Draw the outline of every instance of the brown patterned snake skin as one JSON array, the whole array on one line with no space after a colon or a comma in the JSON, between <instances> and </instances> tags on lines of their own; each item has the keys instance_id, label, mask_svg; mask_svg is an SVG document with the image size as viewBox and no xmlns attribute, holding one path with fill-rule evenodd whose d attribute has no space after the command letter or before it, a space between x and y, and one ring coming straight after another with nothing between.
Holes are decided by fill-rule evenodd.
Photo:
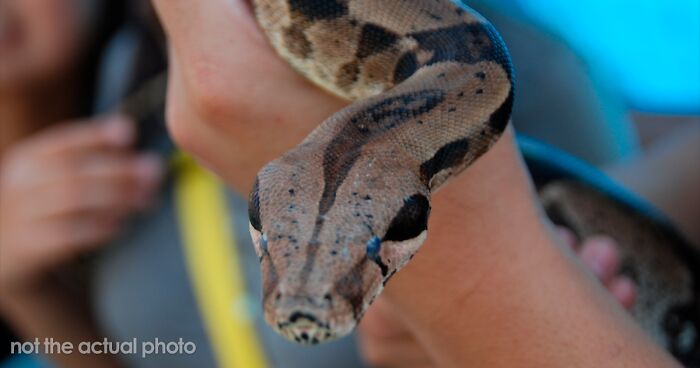
<instances>
[{"instance_id":1,"label":"brown patterned snake skin","mask_svg":"<svg viewBox=\"0 0 700 368\"><path fill-rule=\"evenodd\" d=\"M321 124L298 146L265 166L258 174L249 200L250 229L262 267L265 320L284 337L305 344L317 344L349 334L390 277L407 263L425 240L432 193L465 169L493 145L509 122L513 99L513 70L506 47L494 28L472 9L449 0L253 0L257 19L278 54L302 74L329 92L355 102Z\"/></svg>"}]
</instances>

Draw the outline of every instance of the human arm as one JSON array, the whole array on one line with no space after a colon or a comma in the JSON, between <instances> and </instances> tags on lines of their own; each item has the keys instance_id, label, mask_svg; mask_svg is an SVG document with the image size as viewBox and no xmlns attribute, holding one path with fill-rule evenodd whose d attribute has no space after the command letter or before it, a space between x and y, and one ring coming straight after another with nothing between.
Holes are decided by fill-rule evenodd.
<instances>
[{"instance_id":1,"label":"human arm","mask_svg":"<svg viewBox=\"0 0 700 368\"><path fill-rule=\"evenodd\" d=\"M372 366L388 368L397 367L408 368L431 367L436 365L434 361L412 333L405 322L399 318L388 303L384 301L385 297L380 296L366 313L358 327L358 344L363 357ZM612 238L602 235L592 236L579 241L571 231L560 226L556 232L559 236L560 247L565 252L574 252L578 261L583 265L590 275L594 276L600 284L604 286L615 301L629 311L632 307L636 297L636 286L632 280L620 274L621 266L618 246Z\"/></svg>"},{"instance_id":2,"label":"human arm","mask_svg":"<svg viewBox=\"0 0 700 368\"><path fill-rule=\"evenodd\" d=\"M506 136L492 150L452 183L434 197L434 209L429 227L431 234L423 249L406 268L394 278L385 291L384 301L417 339L437 366L508 366L516 364L527 366L661 366L674 364L666 354L655 347L599 283L574 260L574 254L555 244L553 230L535 202L532 190L510 138Z\"/></svg>"},{"instance_id":3,"label":"human arm","mask_svg":"<svg viewBox=\"0 0 700 368\"><path fill-rule=\"evenodd\" d=\"M673 364L671 359L652 344L617 305L552 241L552 230L539 207L509 131L491 151L434 197L429 239L412 262L390 282L384 295L388 305L398 317L410 322L408 326L436 363L442 366L489 366L528 362L532 364L597 366L602 362L633 366ZM241 193L247 193L259 167L300 142L318 123L345 104L322 92L298 76L272 52L243 1L198 3L156 0L156 6L169 38L171 62L168 104L168 124L176 140Z\"/></svg>"}]
</instances>

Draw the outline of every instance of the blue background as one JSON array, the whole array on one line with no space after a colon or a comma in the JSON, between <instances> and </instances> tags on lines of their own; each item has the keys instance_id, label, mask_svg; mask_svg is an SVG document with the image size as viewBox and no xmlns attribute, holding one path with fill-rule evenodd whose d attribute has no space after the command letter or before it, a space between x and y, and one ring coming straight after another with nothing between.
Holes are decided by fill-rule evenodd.
<instances>
[{"instance_id":1,"label":"blue background","mask_svg":"<svg viewBox=\"0 0 700 368\"><path fill-rule=\"evenodd\" d=\"M649 112L691 114L700 113L700 0L587 0L583 1L561 0L498 0L503 5L517 5L528 17L571 45L591 67L591 72L597 74L609 85L618 89L632 108Z\"/></svg>"}]
</instances>

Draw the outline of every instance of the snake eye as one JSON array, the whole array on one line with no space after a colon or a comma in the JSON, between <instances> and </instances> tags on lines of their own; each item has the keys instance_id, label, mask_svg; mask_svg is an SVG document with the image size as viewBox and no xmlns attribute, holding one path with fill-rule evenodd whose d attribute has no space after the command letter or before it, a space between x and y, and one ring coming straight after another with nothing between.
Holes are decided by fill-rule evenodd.
<instances>
[{"instance_id":1,"label":"snake eye","mask_svg":"<svg viewBox=\"0 0 700 368\"><path fill-rule=\"evenodd\" d=\"M381 248L381 241L378 236L374 236L368 241L366 249L367 255L369 258L373 258L377 256Z\"/></svg>"},{"instance_id":2,"label":"snake eye","mask_svg":"<svg viewBox=\"0 0 700 368\"><path fill-rule=\"evenodd\" d=\"M367 258L371 260L378 265L381 271L382 277L386 277L388 273L388 267L383 261L379 253L381 249L381 241L378 236L374 236L367 242L366 249L366 254Z\"/></svg>"},{"instance_id":3,"label":"snake eye","mask_svg":"<svg viewBox=\"0 0 700 368\"><path fill-rule=\"evenodd\" d=\"M248 210L249 220L251 225L254 229L258 231L262 231L262 228L260 216L260 211L259 188L259 180L256 178L255 182L252 189L249 197Z\"/></svg>"},{"instance_id":4,"label":"snake eye","mask_svg":"<svg viewBox=\"0 0 700 368\"><path fill-rule=\"evenodd\" d=\"M427 229L427 223L430 211L430 204L428 199L423 194L415 194L404 200L404 204L392 221L382 241L403 241L415 238Z\"/></svg>"}]
</instances>

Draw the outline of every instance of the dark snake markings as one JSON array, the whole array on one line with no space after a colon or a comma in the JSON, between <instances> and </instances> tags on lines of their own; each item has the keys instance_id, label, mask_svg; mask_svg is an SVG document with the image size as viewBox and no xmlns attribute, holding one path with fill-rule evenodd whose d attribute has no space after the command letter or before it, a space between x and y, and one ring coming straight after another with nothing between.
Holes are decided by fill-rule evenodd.
<instances>
[{"instance_id":1,"label":"dark snake markings","mask_svg":"<svg viewBox=\"0 0 700 368\"><path fill-rule=\"evenodd\" d=\"M303 144L266 166L257 178L249 199L250 225L263 270L263 301L266 321L282 335L299 343L316 344L348 334L389 279L411 259L426 237L431 194L493 146L509 122L514 100L514 71L504 43L493 26L468 7L446 0L253 0L258 20L278 54L312 82L355 104L322 123ZM633 314L650 335L686 364L700 367L700 284L700 261L697 251L681 239L653 234L664 221L650 221L643 209L622 210L623 197L603 198L590 189L560 181L540 187L540 198L552 218L583 236L604 233L622 237L621 246L628 252L622 269L640 285ZM467 71L472 74L456 80L445 79ZM351 191L340 190L352 175ZM586 176L570 175L580 184ZM598 194L605 193L605 185L597 185ZM362 12L372 6L371 14Z\"/></svg>"},{"instance_id":2,"label":"dark snake markings","mask_svg":"<svg viewBox=\"0 0 700 368\"><path fill-rule=\"evenodd\" d=\"M324 177L324 187L318 210L318 214L308 249L306 261L301 276L301 280L306 280L310 273L318 251L321 245L317 239L324 223L323 217L328 212L335 202L337 191L360 156L363 147L374 139L378 138L400 125L413 120L426 113L430 112L444 100L445 92L438 90L425 90L412 93L386 98L356 114L350 120L351 124L346 124L327 147L324 153L323 167Z\"/></svg>"},{"instance_id":3,"label":"dark snake markings","mask_svg":"<svg viewBox=\"0 0 700 368\"><path fill-rule=\"evenodd\" d=\"M317 128L314 137L262 170L249 198L249 217L261 259L264 276L265 319L286 338L305 343L317 343L348 334L388 279L409 261L424 239L430 210L430 179L442 171L454 176L496 141L507 124L513 100L511 63L505 46L493 27L473 12L448 1L396 1L392 11L363 19L351 0L254 0L258 19L280 55L305 76L332 92L356 102L351 107L336 114ZM440 79L477 65L471 79L477 79L478 89L467 92L455 83L441 84ZM386 164L404 172L387 182L386 188L374 190L368 178L382 178L386 172L368 172L374 161L378 163L373 170L386 170ZM351 174L354 191L349 193L339 191ZM370 152L378 152L377 156L367 161L360 158ZM481 121L473 121L471 113L488 117ZM328 304L322 304L319 293L326 293ZM470 101L475 101L471 108L479 111L465 111ZM420 135L412 134L413 127L421 127ZM480 96L489 90L491 98ZM395 21L403 19L408 28ZM414 75L416 80L402 84ZM416 24L408 24L409 19L416 19ZM392 137L404 137L401 143Z\"/></svg>"}]
</instances>

